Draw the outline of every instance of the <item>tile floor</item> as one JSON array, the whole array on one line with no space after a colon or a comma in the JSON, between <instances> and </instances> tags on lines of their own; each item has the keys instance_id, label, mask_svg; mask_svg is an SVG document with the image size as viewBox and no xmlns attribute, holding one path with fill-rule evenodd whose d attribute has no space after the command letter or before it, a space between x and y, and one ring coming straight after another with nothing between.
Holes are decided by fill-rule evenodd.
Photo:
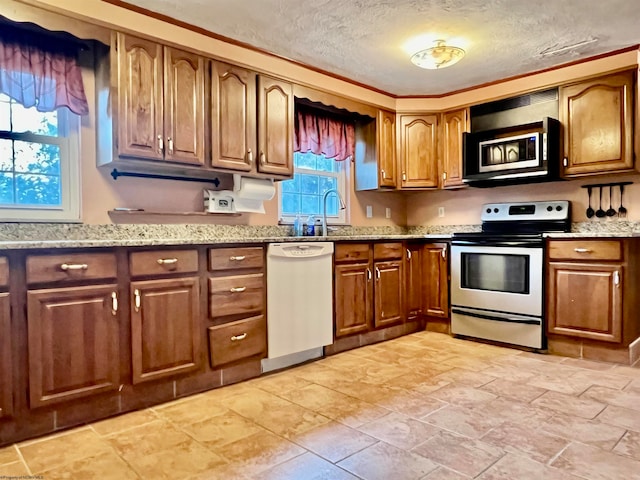
<instances>
[{"instance_id":1,"label":"tile floor","mask_svg":"<svg viewBox=\"0 0 640 480\"><path fill-rule=\"evenodd\" d=\"M640 369L524 352L455 339L440 334L423 332L376 345L365 347L282 372L49 436L0 449L0 476L39 475L46 479L278 479L348 479L505 480L554 479L625 480L640 479Z\"/></svg>"}]
</instances>

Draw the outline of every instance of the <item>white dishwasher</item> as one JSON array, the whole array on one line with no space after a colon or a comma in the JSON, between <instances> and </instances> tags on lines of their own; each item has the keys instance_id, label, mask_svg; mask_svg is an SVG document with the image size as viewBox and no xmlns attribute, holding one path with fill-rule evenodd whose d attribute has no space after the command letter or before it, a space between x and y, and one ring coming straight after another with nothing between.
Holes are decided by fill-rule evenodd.
<instances>
[{"instance_id":1,"label":"white dishwasher","mask_svg":"<svg viewBox=\"0 0 640 480\"><path fill-rule=\"evenodd\" d=\"M323 356L323 346L333 343L333 277L332 258L335 246L330 242L268 243L267 254L267 321L268 357L262 360L262 371L266 372L279 369Z\"/></svg>"}]
</instances>

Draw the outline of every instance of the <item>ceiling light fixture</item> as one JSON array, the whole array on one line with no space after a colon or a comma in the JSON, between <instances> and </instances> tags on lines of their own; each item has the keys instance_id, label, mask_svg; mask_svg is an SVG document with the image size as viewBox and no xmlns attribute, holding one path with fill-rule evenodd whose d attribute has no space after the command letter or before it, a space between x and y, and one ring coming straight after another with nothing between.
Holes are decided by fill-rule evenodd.
<instances>
[{"instance_id":1,"label":"ceiling light fixture","mask_svg":"<svg viewBox=\"0 0 640 480\"><path fill-rule=\"evenodd\" d=\"M458 47L446 45L444 40L435 40L436 45L433 47L419 51L411 56L411 61L420 68L431 69L438 69L447 67L456 63L465 56L465 51Z\"/></svg>"}]
</instances>

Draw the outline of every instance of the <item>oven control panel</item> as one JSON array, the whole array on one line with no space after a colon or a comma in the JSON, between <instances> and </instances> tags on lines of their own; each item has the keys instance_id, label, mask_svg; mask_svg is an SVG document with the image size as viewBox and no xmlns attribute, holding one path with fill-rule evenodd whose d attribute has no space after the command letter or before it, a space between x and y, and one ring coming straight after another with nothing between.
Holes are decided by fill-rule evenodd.
<instances>
[{"instance_id":1,"label":"oven control panel","mask_svg":"<svg viewBox=\"0 0 640 480\"><path fill-rule=\"evenodd\" d=\"M567 220L570 216L570 205L569 201L563 200L555 201L518 202L508 203L492 203L483 205L482 209L481 218L482 222L531 220L538 221L548 221Z\"/></svg>"}]
</instances>

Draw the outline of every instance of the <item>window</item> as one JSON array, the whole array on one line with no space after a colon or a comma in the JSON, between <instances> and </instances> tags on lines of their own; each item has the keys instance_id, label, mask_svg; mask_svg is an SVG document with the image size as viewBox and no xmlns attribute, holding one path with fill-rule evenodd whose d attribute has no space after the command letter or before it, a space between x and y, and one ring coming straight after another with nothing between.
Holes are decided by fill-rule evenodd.
<instances>
[{"instance_id":1,"label":"window","mask_svg":"<svg viewBox=\"0 0 640 480\"><path fill-rule=\"evenodd\" d=\"M9 221L79 221L79 170L78 166L79 132L79 118L65 108L59 108L51 112L38 112L35 107L26 108L6 95L0 93L0 220Z\"/></svg>"},{"instance_id":2,"label":"window","mask_svg":"<svg viewBox=\"0 0 640 480\"><path fill-rule=\"evenodd\" d=\"M293 179L280 182L279 195L280 221L284 223L293 223L295 216L299 214L304 217L311 215L321 218L323 213L323 197L325 192L331 189L337 189L348 208L348 201L346 193L346 174L345 170L348 166L348 161L337 161L309 152L307 153L294 153L294 175ZM348 222L347 210L338 208L340 204L335 194L330 194L327 198L327 224L344 224Z\"/></svg>"}]
</instances>

